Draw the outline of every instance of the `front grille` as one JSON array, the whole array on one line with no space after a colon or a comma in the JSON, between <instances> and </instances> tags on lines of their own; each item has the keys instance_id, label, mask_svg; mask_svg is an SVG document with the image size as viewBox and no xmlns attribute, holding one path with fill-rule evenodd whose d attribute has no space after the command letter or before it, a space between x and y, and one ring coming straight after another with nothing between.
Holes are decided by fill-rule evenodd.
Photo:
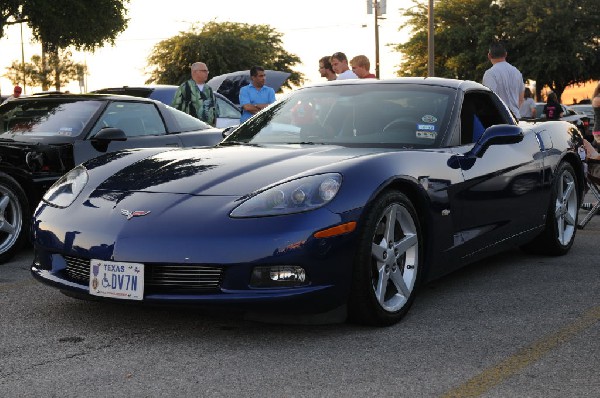
<instances>
[{"instance_id":1,"label":"front grille","mask_svg":"<svg viewBox=\"0 0 600 398\"><path fill-rule=\"evenodd\" d=\"M66 275L71 279L76 282L84 283L89 286L90 260L73 257L64 256L67 263L66 271Z\"/></svg>"},{"instance_id":2,"label":"front grille","mask_svg":"<svg viewBox=\"0 0 600 398\"><path fill-rule=\"evenodd\" d=\"M214 292L219 291L222 282L223 270L222 268L201 265L157 264L153 263L144 265L144 288L146 293L161 293L176 292L181 293ZM84 284L89 284L90 260L68 256L64 256L67 264L65 273L68 278L76 282Z\"/></svg>"},{"instance_id":3,"label":"front grille","mask_svg":"<svg viewBox=\"0 0 600 398\"><path fill-rule=\"evenodd\" d=\"M192 265L153 264L145 268L145 286L149 288L158 287L167 289L212 290L218 290L221 284L222 268Z\"/></svg>"}]
</instances>

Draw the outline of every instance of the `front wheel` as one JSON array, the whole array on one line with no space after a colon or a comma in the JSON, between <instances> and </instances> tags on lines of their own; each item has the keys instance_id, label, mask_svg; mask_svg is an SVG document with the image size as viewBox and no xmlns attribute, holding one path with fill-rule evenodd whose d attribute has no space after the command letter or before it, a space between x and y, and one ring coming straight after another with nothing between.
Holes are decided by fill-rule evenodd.
<instances>
[{"instance_id":1,"label":"front wheel","mask_svg":"<svg viewBox=\"0 0 600 398\"><path fill-rule=\"evenodd\" d=\"M563 162L558 165L555 179L552 188L551 200L547 215L545 230L533 241L523 247L525 250L541 254L556 255L564 255L569 251L574 241L577 228L577 219L579 204L579 185L573 168L569 163Z\"/></svg>"},{"instance_id":2,"label":"front wheel","mask_svg":"<svg viewBox=\"0 0 600 398\"><path fill-rule=\"evenodd\" d=\"M28 216L29 212L29 206L28 201L24 192L20 185L11 177L5 174L0 173L0 263L4 263L14 256L21 247L26 238L29 222Z\"/></svg>"},{"instance_id":3,"label":"front wheel","mask_svg":"<svg viewBox=\"0 0 600 398\"><path fill-rule=\"evenodd\" d=\"M413 205L405 195L399 192L391 191L381 195L368 210L363 228L360 233L358 253L354 264L352 288L348 306L350 320L364 324L384 326L396 323L407 313L414 299L422 271L422 239L419 221Z\"/></svg>"}]
</instances>

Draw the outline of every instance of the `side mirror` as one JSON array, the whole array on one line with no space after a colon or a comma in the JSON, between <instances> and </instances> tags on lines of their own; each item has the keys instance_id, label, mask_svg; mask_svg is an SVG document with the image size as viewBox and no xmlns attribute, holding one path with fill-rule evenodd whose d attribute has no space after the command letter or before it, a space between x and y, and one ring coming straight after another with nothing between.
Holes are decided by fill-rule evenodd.
<instances>
[{"instance_id":1,"label":"side mirror","mask_svg":"<svg viewBox=\"0 0 600 398\"><path fill-rule=\"evenodd\" d=\"M477 157L481 158L489 146L494 145L504 145L516 143L522 141L524 137L522 129L518 126L502 124L504 125L496 125L488 127L469 153Z\"/></svg>"},{"instance_id":2,"label":"side mirror","mask_svg":"<svg viewBox=\"0 0 600 398\"><path fill-rule=\"evenodd\" d=\"M118 128L108 127L110 128L105 128L100 130L95 136L91 138L91 141L126 141L127 137L123 130Z\"/></svg>"},{"instance_id":3,"label":"side mirror","mask_svg":"<svg viewBox=\"0 0 600 398\"><path fill-rule=\"evenodd\" d=\"M127 137L122 129L109 127L100 130L95 136L91 138L91 142L93 147L100 152L106 152L108 148L109 143L113 141L126 141Z\"/></svg>"},{"instance_id":4,"label":"side mirror","mask_svg":"<svg viewBox=\"0 0 600 398\"><path fill-rule=\"evenodd\" d=\"M485 130L483 134L471 150L463 154L451 156L448 162L448 166L454 169L460 168L464 170L468 170L474 165L477 158L481 158L489 147L493 145L504 145L517 143L523 140L524 136L522 129L517 126L504 124L491 126Z\"/></svg>"}]
</instances>

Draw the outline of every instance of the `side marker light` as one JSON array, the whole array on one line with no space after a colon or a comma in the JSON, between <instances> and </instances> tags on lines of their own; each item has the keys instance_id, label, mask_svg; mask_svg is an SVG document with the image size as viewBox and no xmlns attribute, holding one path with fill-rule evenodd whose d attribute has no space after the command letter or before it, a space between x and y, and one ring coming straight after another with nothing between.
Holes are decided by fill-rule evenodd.
<instances>
[{"instance_id":1,"label":"side marker light","mask_svg":"<svg viewBox=\"0 0 600 398\"><path fill-rule=\"evenodd\" d=\"M350 233L356 229L356 222L353 221L333 227L317 232L312 235L316 238L326 238L340 235Z\"/></svg>"}]
</instances>

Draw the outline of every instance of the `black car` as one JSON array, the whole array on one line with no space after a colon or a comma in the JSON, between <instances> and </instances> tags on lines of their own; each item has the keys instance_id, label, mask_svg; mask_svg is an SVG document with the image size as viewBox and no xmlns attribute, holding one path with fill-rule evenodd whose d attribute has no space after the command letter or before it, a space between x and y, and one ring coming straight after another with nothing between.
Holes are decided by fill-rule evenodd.
<instances>
[{"instance_id":1,"label":"black car","mask_svg":"<svg viewBox=\"0 0 600 398\"><path fill-rule=\"evenodd\" d=\"M154 100L123 96L50 94L12 100L0 106L0 262L4 262L16 252L26 238L32 212L47 189L61 176L78 164L105 153L129 148L211 146L223 140L222 130L213 128L199 120Z\"/></svg>"},{"instance_id":2,"label":"black car","mask_svg":"<svg viewBox=\"0 0 600 398\"><path fill-rule=\"evenodd\" d=\"M123 95L127 95L157 100L167 105L171 105L178 86L172 85L151 85L147 86L126 86L105 88L91 92L93 93ZM218 107L218 111L216 127L221 128L225 128L231 126L239 125L241 114L241 110L239 106L235 104L223 95L215 91Z\"/></svg>"}]
</instances>

